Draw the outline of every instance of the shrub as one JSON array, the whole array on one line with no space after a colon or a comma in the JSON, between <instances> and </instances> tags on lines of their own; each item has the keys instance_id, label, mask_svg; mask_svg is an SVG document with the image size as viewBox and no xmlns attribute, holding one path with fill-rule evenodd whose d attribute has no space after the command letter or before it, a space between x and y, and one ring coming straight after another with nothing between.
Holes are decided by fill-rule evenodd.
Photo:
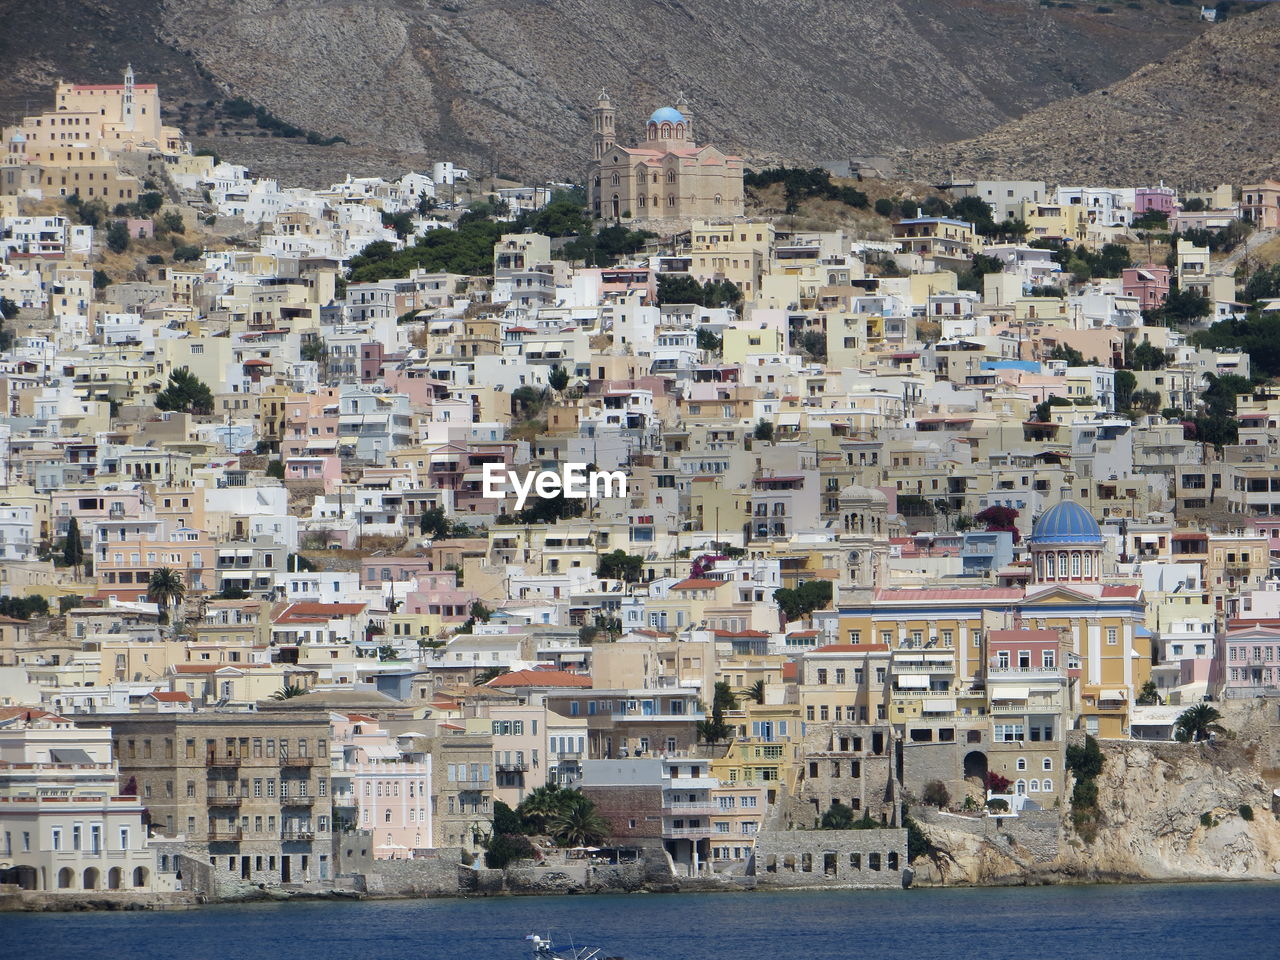
<instances>
[{"instance_id":1,"label":"shrub","mask_svg":"<svg viewBox=\"0 0 1280 960\"><path fill-rule=\"evenodd\" d=\"M993 812L1006 812L1010 809L1007 801L1001 798L992 798L987 801L987 808Z\"/></svg>"},{"instance_id":2,"label":"shrub","mask_svg":"<svg viewBox=\"0 0 1280 960\"><path fill-rule=\"evenodd\" d=\"M1254 817L1254 812L1250 804L1243 804L1238 807L1238 812L1241 818L1246 821L1253 821Z\"/></svg>"},{"instance_id":3,"label":"shrub","mask_svg":"<svg viewBox=\"0 0 1280 960\"><path fill-rule=\"evenodd\" d=\"M1217 825L1217 822L1210 812L1205 812L1200 815L1199 821L1201 825L1206 828L1211 828Z\"/></svg>"},{"instance_id":4,"label":"shrub","mask_svg":"<svg viewBox=\"0 0 1280 960\"><path fill-rule=\"evenodd\" d=\"M946 806L950 800L949 792L943 782L935 779L926 783L923 792L923 799L925 803L941 808Z\"/></svg>"}]
</instances>

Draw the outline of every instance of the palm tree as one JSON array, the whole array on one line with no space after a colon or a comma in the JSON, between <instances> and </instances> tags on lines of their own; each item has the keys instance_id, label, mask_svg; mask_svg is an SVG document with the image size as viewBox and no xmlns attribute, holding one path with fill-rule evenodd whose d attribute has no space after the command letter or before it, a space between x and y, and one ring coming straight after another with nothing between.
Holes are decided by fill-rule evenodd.
<instances>
[{"instance_id":1,"label":"palm tree","mask_svg":"<svg viewBox=\"0 0 1280 960\"><path fill-rule=\"evenodd\" d=\"M299 685L288 683L279 690L272 694L271 699L277 701L281 701L305 695L309 692L307 688Z\"/></svg>"},{"instance_id":2,"label":"palm tree","mask_svg":"<svg viewBox=\"0 0 1280 960\"><path fill-rule=\"evenodd\" d=\"M548 824L557 818L568 806L568 799L565 795L570 793L554 784L547 784L531 791L520 804L518 810L527 827L536 834L544 834L548 832Z\"/></svg>"},{"instance_id":3,"label":"palm tree","mask_svg":"<svg viewBox=\"0 0 1280 960\"><path fill-rule=\"evenodd\" d=\"M592 846L600 844L610 833L611 825L597 812L593 803L579 794L581 798L559 814L550 824L550 831L560 844L567 847Z\"/></svg>"},{"instance_id":4,"label":"palm tree","mask_svg":"<svg viewBox=\"0 0 1280 960\"><path fill-rule=\"evenodd\" d=\"M171 620L176 636L178 614L178 610L185 597L186 587L182 574L172 568L161 567L152 571L146 593L148 600L157 604L163 609L173 607L174 615Z\"/></svg>"},{"instance_id":5,"label":"palm tree","mask_svg":"<svg viewBox=\"0 0 1280 960\"><path fill-rule=\"evenodd\" d=\"M1212 735L1224 732L1224 728L1216 722L1221 719L1221 714L1213 707L1204 702L1191 707L1178 716L1174 724L1176 738L1181 742L1198 742L1209 739Z\"/></svg>"},{"instance_id":6,"label":"palm tree","mask_svg":"<svg viewBox=\"0 0 1280 960\"><path fill-rule=\"evenodd\" d=\"M758 704L763 704L765 701L766 684L764 679L757 679L751 686L748 691L748 696Z\"/></svg>"}]
</instances>

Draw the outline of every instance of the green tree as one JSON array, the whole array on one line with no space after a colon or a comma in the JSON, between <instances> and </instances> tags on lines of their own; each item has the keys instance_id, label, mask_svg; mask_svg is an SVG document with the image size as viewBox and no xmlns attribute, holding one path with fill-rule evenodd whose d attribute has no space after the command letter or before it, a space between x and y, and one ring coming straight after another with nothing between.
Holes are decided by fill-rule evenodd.
<instances>
[{"instance_id":1,"label":"green tree","mask_svg":"<svg viewBox=\"0 0 1280 960\"><path fill-rule=\"evenodd\" d=\"M1156 684L1153 680L1148 679L1144 684L1136 700L1137 705L1158 705L1161 701Z\"/></svg>"},{"instance_id":2,"label":"green tree","mask_svg":"<svg viewBox=\"0 0 1280 960\"><path fill-rule=\"evenodd\" d=\"M809 330L801 336L799 344L802 351L818 362L825 362L827 358L827 338L821 331Z\"/></svg>"},{"instance_id":3,"label":"green tree","mask_svg":"<svg viewBox=\"0 0 1280 960\"><path fill-rule=\"evenodd\" d=\"M200 259L203 254L202 246L189 244L176 246L171 256L175 262L191 262Z\"/></svg>"},{"instance_id":4,"label":"green tree","mask_svg":"<svg viewBox=\"0 0 1280 960\"><path fill-rule=\"evenodd\" d=\"M396 648L390 644L383 644L378 647L377 652L379 661L392 661L398 659L398 654Z\"/></svg>"},{"instance_id":5,"label":"green tree","mask_svg":"<svg viewBox=\"0 0 1280 960\"><path fill-rule=\"evenodd\" d=\"M84 558L83 544L77 518L73 515L69 521L64 543L62 555L62 564L75 569L79 573L83 566Z\"/></svg>"},{"instance_id":6,"label":"green tree","mask_svg":"<svg viewBox=\"0 0 1280 960\"><path fill-rule=\"evenodd\" d=\"M722 349L722 340L709 329L699 328L697 331L697 345L699 349L707 351L711 353L719 353Z\"/></svg>"},{"instance_id":7,"label":"green tree","mask_svg":"<svg viewBox=\"0 0 1280 960\"><path fill-rule=\"evenodd\" d=\"M537 835L547 835L551 823L570 802L565 795L571 792L554 784L548 784L534 789L524 798L517 809L523 823L525 831Z\"/></svg>"},{"instance_id":8,"label":"green tree","mask_svg":"<svg viewBox=\"0 0 1280 960\"><path fill-rule=\"evenodd\" d=\"M766 695L766 682L762 679L757 679L748 690L748 696L757 704L764 704Z\"/></svg>"},{"instance_id":9,"label":"green tree","mask_svg":"<svg viewBox=\"0 0 1280 960\"><path fill-rule=\"evenodd\" d=\"M209 387L200 380L185 367L181 367L171 373L166 388L156 396L155 406L158 410L184 412L200 415L208 415L212 413L214 402L213 394Z\"/></svg>"},{"instance_id":10,"label":"green tree","mask_svg":"<svg viewBox=\"0 0 1280 960\"><path fill-rule=\"evenodd\" d=\"M300 359L309 362L323 362L327 355L327 344L323 338L317 336L309 339L300 346Z\"/></svg>"},{"instance_id":11,"label":"green tree","mask_svg":"<svg viewBox=\"0 0 1280 960\"><path fill-rule=\"evenodd\" d=\"M1101 773L1104 763L1104 757L1096 739L1090 735L1086 735L1083 745L1068 745L1065 754L1066 768L1079 779L1093 780Z\"/></svg>"},{"instance_id":12,"label":"green tree","mask_svg":"<svg viewBox=\"0 0 1280 960\"><path fill-rule=\"evenodd\" d=\"M495 803L495 825L493 834L485 844L485 866L490 869L503 869L514 861L534 859L537 855L535 850L529 839L519 834L499 833L497 828L496 807Z\"/></svg>"},{"instance_id":13,"label":"green tree","mask_svg":"<svg viewBox=\"0 0 1280 960\"><path fill-rule=\"evenodd\" d=\"M630 583L636 583L642 578L644 567L644 557L630 555L620 548L609 553L601 556L596 575L603 579L615 579Z\"/></svg>"},{"instance_id":14,"label":"green tree","mask_svg":"<svg viewBox=\"0 0 1280 960\"><path fill-rule=\"evenodd\" d=\"M1085 359L1079 350L1066 344L1057 344L1049 354L1049 360L1056 360L1066 361L1069 366L1077 367L1086 365Z\"/></svg>"},{"instance_id":15,"label":"green tree","mask_svg":"<svg viewBox=\"0 0 1280 960\"><path fill-rule=\"evenodd\" d=\"M823 579L806 581L795 588L780 588L775 591L773 596L786 621L790 622L804 617L815 610L824 609L830 605L833 594L833 587L831 581Z\"/></svg>"},{"instance_id":16,"label":"green tree","mask_svg":"<svg viewBox=\"0 0 1280 960\"><path fill-rule=\"evenodd\" d=\"M594 846L601 844L610 834L611 826L598 812L592 802L578 791L566 791L573 795L573 799L558 812L548 825L551 834L562 847Z\"/></svg>"},{"instance_id":17,"label":"green tree","mask_svg":"<svg viewBox=\"0 0 1280 960\"><path fill-rule=\"evenodd\" d=\"M1135 370L1156 370L1161 369L1167 364L1167 357L1164 351L1152 345L1145 337L1143 342L1134 346L1130 360L1130 367Z\"/></svg>"},{"instance_id":18,"label":"green tree","mask_svg":"<svg viewBox=\"0 0 1280 960\"><path fill-rule=\"evenodd\" d=\"M548 374L548 383L550 387L558 393L563 392L568 385L570 377L568 371L558 364L554 364Z\"/></svg>"},{"instance_id":19,"label":"green tree","mask_svg":"<svg viewBox=\"0 0 1280 960\"><path fill-rule=\"evenodd\" d=\"M924 786L922 798L925 803L940 808L946 807L950 801L950 795L944 783L940 780L935 779L927 782Z\"/></svg>"},{"instance_id":20,"label":"green tree","mask_svg":"<svg viewBox=\"0 0 1280 960\"><path fill-rule=\"evenodd\" d=\"M271 700L280 701L287 700L306 695L310 691L304 686L288 683L283 686L271 696Z\"/></svg>"},{"instance_id":21,"label":"green tree","mask_svg":"<svg viewBox=\"0 0 1280 960\"><path fill-rule=\"evenodd\" d=\"M1137 384L1137 377L1129 370L1120 369L1114 372L1115 408L1120 411L1130 410L1133 405L1134 392Z\"/></svg>"},{"instance_id":22,"label":"green tree","mask_svg":"<svg viewBox=\"0 0 1280 960\"><path fill-rule=\"evenodd\" d=\"M115 220L109 226L106 235L106 243L110 251L117 254L125 252L130 244L130 237L127 225L123 220Z\"/></svg>"},{"instance_id":23,"label":"green tree","mask_svg":"<svg viewBox=\"0 0 1280 960\"><path fill-rule=\"evenodd\" d=\"M699 734L705 743L719 743L728 739L732 732L732 728L725 718L726 712L737 708L737 698L727 681L717 681L714 690L711 719L698 723Z\"/></svg>"},{"instance_id":24,"label":"green tree","mask_svg":"<svg viewBox=\"0 0 1280 960\"><path fill-rule=\"evenodd\" d=\"M40 595L36 594L27 597L0 596L0 616L23 620L29 620L34 616L43 616L49 614L49 605L47 599Z\"/></svg>"},{"instance_id":25,"label":"green tree","mask_svg":"<svg viewBox=\"0 0 1280 960\"><path fill-rule=\"evenodd\" d=\"M146 593L148 600L158 605L163 612L172 607L173 613L171 620L176 633L179 616L178 612L186 596L186 585L181 572L168 567L159 567L151 572Z\"/></svg>"},{"instance_id":26,"label":"green tree","mask_svg":"<svg viewBox=\"0 0 1280 960\"><path fill-rule=\"evenodd\" d=\"M829 808L823 812L819 825L819 829L826 830L846 830L853 829L855 820L854 811L848 806L838 800L834 800Z\"/></svg>"},{"instance_id":27,"label":"green tree","mask_svg":"<svg viewBox=\"0 0 1280 960\"><path fill-rule=\"evenodd\" d=\"M772 442L774 438L774 426L772 422L762 417L756 424L754 429L753 436L754 439L766 442Z\"/></svg>"},{"instance_id":28,"label":"green tree","mask_svg":"<svg viewBox=\"0 0 1280 960\"><path fill-rule=\"evenodd\" d=\"M156 213L162 208L164 201L163 195L155 191L149 191L141 194L138 199L137 203L138 209L144 216L150 216Z\"/></svg>"},{"instance_id":29,"label":"green tree","mask_svg":"<svg viewBox=\"0 0 1280 960\"><path fill-rule=\"evenodd\" d=\"M157 226L166 232L182 234L185 233L185 224L182 216L180 212L175 210L170 210L163 214L157 223Z\"/></svg>"},{"instance_id":30,"label":"green tree","mask_svg":"<svg viewBox=\"0 0 1280 960\"><path fill-rule=\"evenodd\" d=\"M285 476L285 466L282 459L273 459L268 461L265 470L265 475L268 477L283 480Z\"/></svg>"},{"instance_id":31,"label":"green tree","mask_svg":"<svg viewBox=\"0 0 1280 960\"><path fill-rule=\"evenodd\" d=\"M1209 739L1214 735L1223 733L1224 729L1218 722L1222 715L1213 707L1206 703L1199 703L1189 708L1178 716L1174 724L1175 738L1181 742L1198 742Z\"/></svg>"}]
</instances>

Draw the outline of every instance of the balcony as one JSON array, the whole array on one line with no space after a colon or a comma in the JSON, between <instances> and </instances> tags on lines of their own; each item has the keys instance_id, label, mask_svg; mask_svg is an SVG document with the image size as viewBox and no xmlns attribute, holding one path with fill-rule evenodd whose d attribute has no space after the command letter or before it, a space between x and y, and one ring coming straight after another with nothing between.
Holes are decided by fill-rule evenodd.
<instances>
[{"instance_id":1,"label":"balcony","mask_svg":"<svg viewBox=\"0 0 1280 960\"><path fill-rule=\"evenodd\" d=\"M712 836L716 832L709 823L706 827L684 828L664 828L662 835L664 839L700 839Z\"/></svg>"},{"instance_id":2,"label":"balcony","mask_svg":"<svg viewBox=\"0 0 1280 960\"><path fill-rule=\"evenodd\" d=\"M280 799L281 806L304 806L309 807L315 804L316 798L311 796L282 796Z\"/></svg>"},{"instance_id":3,"label":"balcony","mask_svg":"<svg viewBox=\"0 0 1280 960\"><path fill-rule=\"evenodd\" d=\"M243 832L241 828L219 827L208 830L207 836L208 842L237 842L241 840Z\"/></svg>"},{"instance_id":4,"label":"balcony","mask_svg":"<svg viewBox=\"0 0 1280 960\"><path fill-rule=\"evenodd\" d=\"M315 834L314 830L308 828L306 829L286 829L281 831L281 840L284 842L297 841L311 841L315 839Z\"/></svg>"},{"instance_id":5,"label":"balcony","mask_svg":"<svg viewBox=\"0 0 1280 960\"><path fill-rule=\"evenodd\" d=\"M494 765L496 770L500 772L523 772L529 770L529 763L524 761L512 761L510 762L498 762Z\"/></svg>"},{"instance_id":6,"label":"balcony","mask_svg":"<svg viewBox=\"0 0 1280 960\"><path fill-rule=\"evenodd\" d=\"M700 802L673 802L663 804L663 814L686 815L715 815L721 812L718 802L708 800Z\"/></svg>"},{"instance_id":7,"label":"balcony","mask_svg":"<svg viewBox=\"0 0 1280 960\"><path fill-rule=\"evenodd\" d=\"M215 796L208 799L208 806L213 807L238 807L249 798L240 796Z\"/></svg>"},{"instance_id":8,"label":"balcony","mask_svg":"<svg viewBox=\"0 0 1280 960\"><path fill-rule=\"evenodd\" d=\"M682 790L711 790L719 788L721 784L719 778L707 777L670 777L663 781L663 789Z\"/></svg>"},{"instance_id":9,"label":"balcony","mask_svg":"<svg viewBox=\"0 0 1280 960\"><path fill-rule=\"evenodd\" d=\"M308 768L313 766L316 758L307 756L280 756L280 766L283 768L291 767L302 768Z\"/></svg>"},{"instance_id":10,"label":"balcony","mask_svg":"<svg viewBox=\"0 0 1280 960\"><path fill-rule=\"evenodd\" d=\"M237 756L225 756L207 755L205 764L209 767L222 767L235 768L241 765L241 758Z\"/></svg>"}]
</instances>

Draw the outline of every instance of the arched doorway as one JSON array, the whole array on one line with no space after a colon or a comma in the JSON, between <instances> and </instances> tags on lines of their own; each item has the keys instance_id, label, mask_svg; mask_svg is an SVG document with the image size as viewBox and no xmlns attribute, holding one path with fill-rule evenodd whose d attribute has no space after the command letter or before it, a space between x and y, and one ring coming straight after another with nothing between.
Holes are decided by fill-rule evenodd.
<instances>
[{"instance_id":1,"label":"arched doorway","mask_svg":"<svg viewBox=\"0 0 1280 960\"><path fill-rule=\"evenodd\" d=\"M39 890L39 875L35 867L24 865L18 865L0 871L0 884L15 885L24 890Z\"/></svg>"},{"instance_id":2,"label":"arched doorway","mask_svg":"<svg viewBox=\"0 0 1280 960\"><path fill-rule=\"evenodd\" d=\"M139 888L148 886L149 882L149 870L145 867L139 866L134 869L133 874L133 886Z\"/></svg>"},{"instance_id":3,"label":"arched doorway","mask_svg":"<svg viewBox=\"0 0 1280 960\"><path fill-rule=\"evenodd\" d=\"M83 889L88 890L95 890L99 889L100 881L100 871L95 867L89 867L84 871L83 878Z\"/></svg>"},{"instance_id":4,"label":"arched doorway","mask_svg":"<svg viewBox=\"0 0 1280 960\"><path fill-rule=\"evenodd\" d=\"M107 880L107 888L113 890L117 890L121 888L122 884L122 870L118 867L113 867L108 871Z\"/></svg>"},{"instance_id":5,"label":"arched doorway","mask_svg":"<svg viewBox=\"0 0 1280 960\"><path fill-rule=\"evenodd\" d=\"M988 772L988 759L985 753L981 751L972 751L965 755L963 763L963 774L965 779L976 778L984 783Z\"/></svg>"},{"instance_id":6,"label":"arched doorway","mask_svg":"<svg viewBox=\"0 0 1280 960\"><path fill-rule=\"evenodd\" d=\"M57 877L57 885L59 889L72 889L75 881L75 872L69 867L64 867L59 870Z\"/></svg>"}]
</instances>

